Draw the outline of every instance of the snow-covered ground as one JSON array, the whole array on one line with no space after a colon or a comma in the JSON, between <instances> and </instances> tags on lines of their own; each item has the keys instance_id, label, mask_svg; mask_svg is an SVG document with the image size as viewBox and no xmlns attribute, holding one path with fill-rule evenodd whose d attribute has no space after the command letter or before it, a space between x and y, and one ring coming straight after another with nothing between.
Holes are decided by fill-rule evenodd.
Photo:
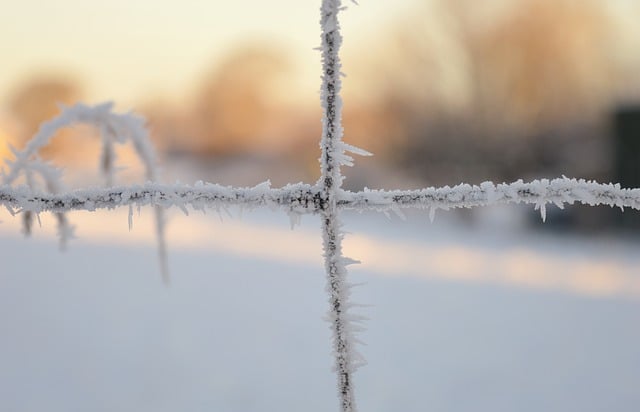
<instances>
[{"instance_id":1,"label":"snow-covered ground","mask_svg":"<svg viewBox=\"0 0 640 412\"><path fill-rule=\"evenodd\" d=\"M322 320L327 308L318 219L308 215L292 232L286 215L267 211L245 213L242 218L171 214L168 235L172 284L165 288L158 274L149 211L143 210L128 233L127 210L108 213L73 213L78 236L62 254L55 244L53 223L43 215L43 228L27 241L19 236L19 220L3 213L0 233L0 411L35 411L302 411L337 411L336 383L331 368L328 324ZM350 214L346 216L345 254L364 263L351 269L353 282L366 282L354 290L354 301L371 305L360 310L370 318L361 351L370 363L355 374L356 394L362 412L638 411L640 400L640 242L609 237L588 239L531 232L517 225L520 216L510 208L489 210L470 228L441 213L431 225L425 214L410 215L406 221L382 216Z\"/></svg>"}]
</instances>

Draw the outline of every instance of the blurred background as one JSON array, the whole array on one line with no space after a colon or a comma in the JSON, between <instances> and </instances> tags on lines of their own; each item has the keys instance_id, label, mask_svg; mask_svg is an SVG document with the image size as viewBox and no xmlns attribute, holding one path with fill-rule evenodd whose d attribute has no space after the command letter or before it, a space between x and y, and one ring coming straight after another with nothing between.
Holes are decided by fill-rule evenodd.
<instances>
[{"instance_id":1,"label":"blurred background","mask_svg":"<svg viewBox=\"0 0 640 412\"><path fill-rule=\"evenodd\" d=\"M71 214L79 235L67 256L55 253L54 224L45 217L35 243L19 239L19 220L3 212L0 228L0 327L9 332L0 343L2 411L151 410L331 410L335 405L325 324L319 320L325 306L317 222L310 216L292 235L287 217L258 212L220 224L217 217L170 217L169 236L176 283L167 291L155 280L152 229L144 213L126 234L127 212ZM365 411L484 411L637 411L640 404L640 332L637 327L640 298L639 213L575 206L561 212L550 208L545 226L533 208L512 206L437 214L436 225L425 225L426 215L409 212L407 221L379 222L379 215L346 215L346 254L364 262L353 276L369 283L355 294L364 303L374 303L364 351L371 365L363 370L360 391ZM346 171L346 188L406 188L569 176L640 187L640 8L638 0L401 0L392 3L366 0L342 14L345 141L374 153ZM161 159L164 181L203 181L252 186L269 178L275 187L292 182L315 182L319 175L320 106L319 5L296 1L149 1L25 0L3 5L0 20L0 157L12 159L8 144L21 149L42 122L58 114L57 104L115 102L117 110L144 114ZM100 142L89 128L66 129L41 155L66 168L70 187L98 184ZM120 150L120 183L143 179L133 151Z\"/></svg>"},{"instance_id":2,"label":"blurred background","mask_svg":"<svg viewBox=\"0 0 640 412\"><path fill-rule=\"evenodd\" d=\"M374 153L375 158L359 159L357 168L347 171L347 187L419 187L491 180L500 182L562 175L617 182L636 188L639 184L637 134L640 98L640 30L634 20L640 5L634 0L491 0L478 3L467 0L401 0L390 7L374 1L344 14L344 60L345 140ZM20 148L42 121L58 113L56 103L115 101L121 110L133 110L146 116L154 141L163 155L167 178L200 179L230 184L253 185L269 177L275 186L294 181L314 182L318 177L319 99L319 52L312 50L319 42L315 7L288 1L275 5L257 2L241 5L196 2L152 4L146 0L99 3L66 0L55 5L30 0L11 6L0 18L5 61L0 69L0 150L7 157L6 142ZM88 167L90 143L69 137L60 139L46 152L68 166ZM574 217L580 227L616 218Z\"/></svg>"}]
</instances>

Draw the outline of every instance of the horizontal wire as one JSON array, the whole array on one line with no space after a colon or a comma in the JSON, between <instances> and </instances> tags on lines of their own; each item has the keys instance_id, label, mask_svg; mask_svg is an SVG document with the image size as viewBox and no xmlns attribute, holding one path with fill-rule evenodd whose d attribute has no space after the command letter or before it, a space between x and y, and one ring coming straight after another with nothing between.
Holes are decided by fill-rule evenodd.
<instances>
[{"instance_id":1,"label":"horizontal wire","mask_svg":"<svg viewBox=\"0 0 640 412\"><path fill-rule=\"evenodd\" d=\"M50 212L108 209L129 205L192 208L196 210L233 206L253 208L266 206L296 213L315 213L323 209L323 200L319 186L300 183L272 189L268 183L246 188L227 187L215 184L198 184L194 185L145 183L147 184L105 188L90 188L55 194L34 191L25 186L12 187L6 185L0 186L0 203L12 211ZM508 203L519 203L532 204L541 209L547 204L554 204L562 208L566 204L606 205L614 207L640 209L640 189L624 189L618 184L606 184L563 177L551 180L542 179L526 183L519 181L508 184L497 184L486 182L479 185L462 184L454 187L428 188L416 190L366 190L357 192L339 190L337 203L338 209L362 211L372 210L382 212L408 208L427 209L441 209L468 208Z\"/></svg>"}]
</instances>

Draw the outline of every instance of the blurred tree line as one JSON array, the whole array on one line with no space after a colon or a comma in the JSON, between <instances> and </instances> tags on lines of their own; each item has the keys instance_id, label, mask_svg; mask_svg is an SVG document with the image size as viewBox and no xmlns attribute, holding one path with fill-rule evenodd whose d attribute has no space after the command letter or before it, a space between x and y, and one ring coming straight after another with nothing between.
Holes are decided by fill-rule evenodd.
<instances>
[{"instance_id":1,"label":"blurred tree line","mask_svg":"<svg viewBox=\"0 0 640 412\"><path fill-rule=\"evenodd\" d=\"M633 84L621 74L622 69L612 52L621 34L604 1L576 0L548 0L490 1L451 0L436 2L424 2L421 11L407 16L371 43L382 52L369 57L363 70L373 92L360 95L357 113L350 112L346 126L357 144L364 145L374 135L379 137L373 151L421 176L431 184L454 184L461 181L478 182L485 180L511 181L520 178L567 175L606 180L611 178L613 145L610 134L611 115L624 90L640 83L637 75ZM349 122L358 123L352 130Z\"/></svg>"},{"instance_id":2,"label":"blurred tree line","mask_svg":"<svg viewBox=\"0 0 640 412\"><path fill-rule=\"evenodd\" d=\"M611 141L611 116L618 101L635 97L627 91L640 88L640 69L619 61L620 52L640 54L640 50L621 49L621 39L629 35L611 12L610 3L603 0L421 0L409 14L400 16L386 27L376 28L365 44L345 42L345 69L350 75L345 84L345 140L375 153L375 159L357 161L364 172L358 184L377 186L382 175L368 172L370 165L384 163L417 180L422 185L455 184L462 181L477 183L485 180L508 181L565 174L607 181L612 179L614 147ZM316 101L293 103L286 98L293 69L290 55L284 49L258 42L235 49L196 82L195 92L181 104L168 100L143 101L137 109L148 118L153 137L168 156L187 156L204 159L244 158L261 159L289 170L303 170L292 178L310 181L317 177L318 139L320 135L319 109ZM83 98L82 88L73 77L44 76L17 89L8 104L19 126L20 141L34 134L38 124L57 113L55 102L71 103ZM54 152L65 145L63 139L52 148Z\"/></svg>"}]
</instances>

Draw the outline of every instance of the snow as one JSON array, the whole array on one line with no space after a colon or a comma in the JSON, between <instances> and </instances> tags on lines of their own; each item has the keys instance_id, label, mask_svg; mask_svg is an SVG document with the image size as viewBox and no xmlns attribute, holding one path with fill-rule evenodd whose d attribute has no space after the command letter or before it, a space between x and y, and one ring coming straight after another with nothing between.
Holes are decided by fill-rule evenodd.
<instances>
[{"instance_id":1,"label":"snow","mask_svg":"<svg viewBox=\"0 0 640 412\"><path fill-rule=\"evenodd\" d=\"M5 213L1 216L0 326L4 332L0 344L0 397L3 410L20 411L146 411L204 410L243 411L325 411L335 407L335 386L327 342L332 337L321 320L326 310L318 218L309 215L291 232L286 214L267 211L245 212L242 220L197 214L186 217L177 211L169 216L168 238L171 242L172 284L167 288L158 279L153 262L153 216L145 208L128 233L128 207L101 214L80 212L69 215L78 225L78 237L66 253L58 253L49 217L43 214L43 229L34 228L34 239L19 238L19 222ZM357 372L358 405L364 410L376 412L435 410L445 412L513 410L524 411L636 411L640 405L637 383L640 379L640 330L636 327L640 302L638 242L608 237L591 239L531 233L523 229L479 224L475 229L462 226L446 214L430 225L424 213L387 221L379 215L345 213L345 253L364 262L351 270L351 281L367 283L351 290L355 300L372 306L358 309L369 318L366 331L359 333L368 365ZM582 268L604 268L604 277L614 282L621 275L628 284L612 291L603 281L600 288L566 287L581 280L565 272ZM543 264L529 273L541 282L517 282L517 269L504 264L510 256L528 256ZM455 247L459 252L444 265L446 253ZM458 264L461 256L472 259L470 267ZM548 284L548 277L568 280ZM520 270L532 262L523 258Z\"/></svg>"}]
</instances>

